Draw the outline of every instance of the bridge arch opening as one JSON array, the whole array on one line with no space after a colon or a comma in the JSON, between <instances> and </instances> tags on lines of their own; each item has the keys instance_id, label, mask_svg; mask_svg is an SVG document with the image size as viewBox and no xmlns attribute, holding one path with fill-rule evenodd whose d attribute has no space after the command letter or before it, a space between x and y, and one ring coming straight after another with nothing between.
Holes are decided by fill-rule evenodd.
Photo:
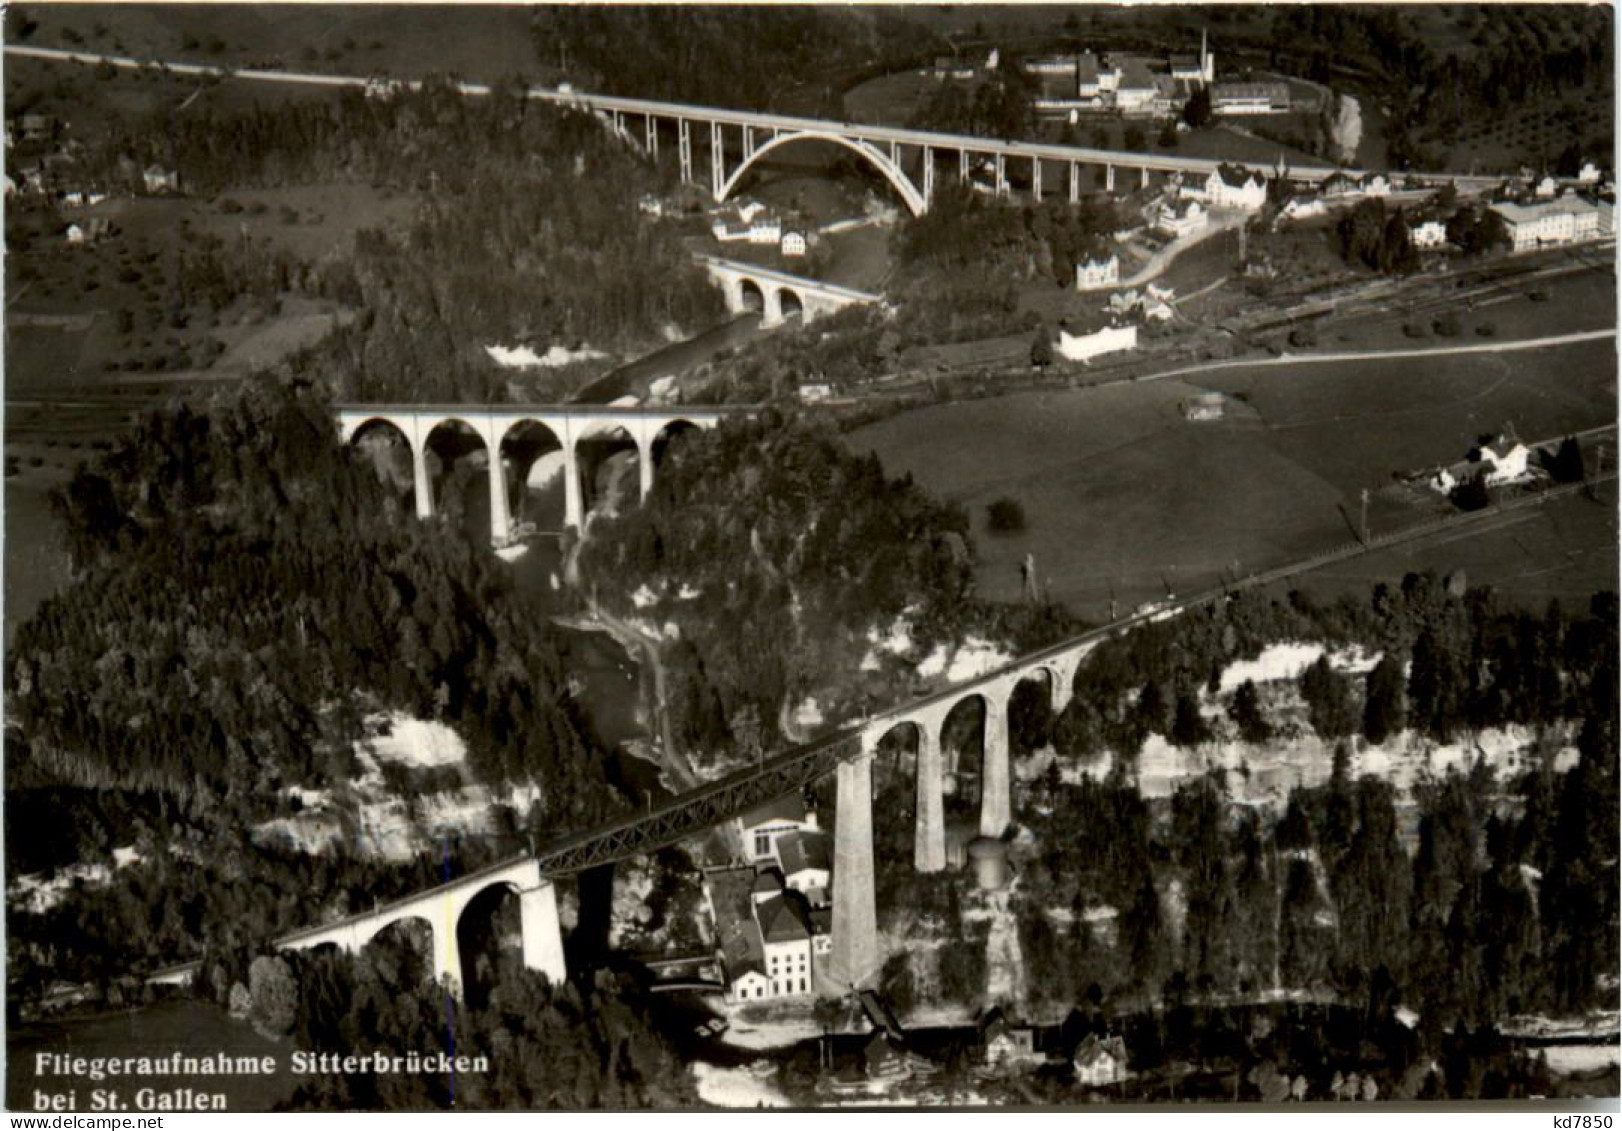
<instances>
[{"instance_id":1,"label":"bridge arch opening","mask_svg":"<svg viewBox=\"0 0 1622 1131\"><path fill-rule=\"evenodd\" d=\"M901 168L891 162L887 153L872 145L831 132L810 131L782 134L762 144L731 173L716 199L722 203L749 179L776 187L777 192L792 191L792 180L810 177L833 177L842 181L854 176L865 180L874 175L892 188L915 217L927 209L922 194ZM793 153L784 152L785 147L792 147Z\"/></svg>"},{"instance_id":2,"label":"bridge arch opening","mask_svg":"<svg viewBox=\"0 0 1622 1131\"><path fill-rule=\"evenodd\" d=\"M348 443L375 472L390 496L407 507L413 506L414 485L413 454L409 438L399 426L383 418L372 418L361 423L350 435Z\"/></svg>"},{"instance_id":3,"label":"bridge arch opening","mask_svg":"<svg viewBox=\"0 0 1622 1131\"><path fill-rule=\"evenodd\" d=\"M472 538L489 542L491 530L488 470L491 454L483 436L464 420L449 418L436 424L424 439L425 461L434 511Z\"/></svg>"},{"instance_id":4,"label":"bridge arch opening","mask_svg":"<svg viewBox=\"0 0 1622 1131\"><path fill-rule=\"evenodd\" d=\"M562 441L552 429L538 420L524 419L514 423L501 438L500 449L513 534L519 536L533 532L549 533L562 531L565 526L567 455Z\"/></svg>"},{"instance_id":5,"label":"bridge arch opening","mask_svg":"<svg viewBox=\"0 0 1622 1131\"><path fill-rule=\"evenodd\" d=\"M739 281L739 291L742 310L747 313L763 314L765 309L765 295L760 285L752 279L745 277Z\"/></svg>"},{"instance_id":6,"label":"bridge arch opening","mask_svg":"<svg viewBox=\"0 0 1622 1131\"><path fill-rule=\"evenodd\" d=\"M500 882L484 887L465 904L454 926L461 968L463 999L471 1008L484 1008L495 985L517 976L523 965L523 941L520 899L518 892L510 883Z\"/></svg>"},{"instance_id":7,"label":"bridge arch opening","mask_svg":"<svg viewBox=\"0 0 1622 1131\"><path fill-rule=\"evenodd\" d=\"M778 289L778 299L781 319L786 321L792 318L803 320L805 311L804 303L799 293L789 287L783 287Z\"/></svg>"},{"instance_id":8,"label":"bridge arch opening","mask_svg":"<svg viewBox=\"0 0 1622 1131\"><path fill-rule=\"evenodd\" d=\"M911 884L915 863L919 755L924 738L921 724L908 720L896 724L885 733L875 749L873 773L873 829L875 872L879 893L877 902L882 916L886 916L913 901L895 898L900 888Z\"/></svg>"},{"instance_id":9,"label":"bridge arch opening","mask_svg":"<svg viewBox=\"0 0 1622 1131\"><path fill-rule=\"evenodd\" d=\"M678 419L670 422L662 427L656 435L651 445L651 459L655 469L661 468L672 452L678 450L702 430L699 426L685 419Z\"/></svg>"},{"instance_id":10,"label":"bridge arch opening","mask_svg":"<svg viewBox=\"0 0 1622 1131\"><path fill-rule=\"evenodd\" d=\"M413 988L435 980L434 951L434 926L426 917L407 916L389 923L371 936L361 948L361 955L372 967L384 984L404 988Z\"/></svg>"},{"instance_id":11,"label":"bridge arch opening","mask_svg":"<svg viewBox=\"0 0 1622 1131\"><path fill-rule=\"evenodd\" d=\"M941 744L943 775L944 812L948 822L953 824L978 820L984 769L984 750L989 707L987 699L980 693L965 696L954 705L942 725Z\"/></svg>"},{"instance_id":12,"label":"bridge arch opening","mask_svg":"<svg viewBox=\"0 0 1622 1131\"><path fill-rule=\"evenodd\" d=\"M1050 742L1056 715L1052 708L1055 677L1047 668L1036 668L1022 676L1010 693L1007 709L1010 749L1015 756L1027 755L1043 748Z\"/></svg>"},{"instance_id":13,"label":"bridge arch opening","mask_svg":"<svg viewBox=\"0 0 1622 1131\"><path fill-rule=\"evenodd\" d=\"M576 442L576 456L583 512L588 516L596 509L615 515L636 506L640 500L640 447L625 427L615 426L592 432Z\"/></svg>"}]
</instances>

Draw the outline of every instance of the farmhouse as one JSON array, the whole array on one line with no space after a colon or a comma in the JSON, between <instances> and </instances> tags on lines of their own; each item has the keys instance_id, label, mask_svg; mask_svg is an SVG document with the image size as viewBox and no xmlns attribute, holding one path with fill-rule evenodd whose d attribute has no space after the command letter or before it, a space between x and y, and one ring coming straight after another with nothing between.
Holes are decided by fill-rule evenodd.
<instances>
[{"instance_id":1,"label":"farmhouse","mask_svg":"<svg viewBox=\"0 0 1622 1131\"><path fill-rule=\"evenodd\" d=\"M1538 179L1533 187L1533 195L1540 199L1552 199L1558 195L1559 188L1558 184L1553 176L1546 174Z\"/></svg>"},{"instance_id":2,"label":"farmhouse","mask_svg":"<svg viewBox=\"0 0 1622 1131\"><path fill-rule=\"evenodd\" d=\"M1364 195L1372 197L1385 197L1389 195L1392 187L1389 180L1384 174L1376 172L1365 176L1360 185L1361 190Z\"/></svg>"},{"instance_id":3,"label":"farmhouse","mask_svg":"<svg viewBox=\"0 0 1622 1131\"><path fill-rule=\"evenodd\" d=\"M1591 161L1584 161L1578 174L1578 181L1583 184L1597 184L1601 178L1601 170Z\"/></svg>"},{"instance_id":4,"label":"farmhouse","mask_svg":"<svg viewBox=\"0 0 1622 1131\"><path fill-rule=\"evenodd\" d=\"M793 258L804 257L807 253L807 242L805 234L799 231L789 230L782 233L780 245L780 252L784 257Z\"/></svg>"},{"instance_id":5,"label":"farmhouse","mask_svg":"<svg viewBox=\"0 0 1622 1131\"><path fill-rule=\"evenodd\" d=\"M1037 1064L1042 1060L1042 1055L1035 1047L1035 1029L1029 1026L1015 1026L1009 1023L1001 1008L995 1007L981 1020L981 1062L986 1069L996 1072Z\"/></svg>"},{"instance_id":6,"label":"farmhouse","mask_svg":"<svg viewBox=\"0 0 1622 1131\"><path fill-rule=\"evenodd\" d=\"M1089 1034L1080 1044L1072 1061L1077 1081L1084 1086L1096 1087L1124 1081L1129 1074L1127 1067L1127 1051L1123 1039L1118 1036L1106 1036L1101 1038L1096 1034Z\"/></svg>"},{"instance_id":7,"label":"farmhouse","mask_svg":"<svg viewBox=\"0 0 1622 1131\"><path fill-rule=\"evenodd\" d=\"M1076 264L1076 290L1083 291L1102 289L1117 285L1119 281L1119 256L1112 252L1107 259L1101 258L1096 259L1089 257L1085 262Z\"/></svg>"},{"instance_id":8,"label":"farmhouse","mask_svg":"<svg viewBox=\"0 0 1622 1131\"><path fill-rule=\"evenodd\" d=\"M1343 172L1337 171L1324 179L1319 186L1322 196L1326 198L1336 198L1356 195L1361 192L1361 185L1356 179Z\"/></svg>"},{"instance_id":9,"label":"farmhouse","mask_svg":"<svg viewBox=\"0 0 1622 1131\"><path fill-rule=\"evenodd\" d=\"M1296 194L1290 197L1281 209L1281 214L1284 218L1292 220L1301 220L1325 215L1327 210L1323 200L1313 197Z\"/></svg>"},{"instance_id":10,"label":"farmhouse","mask_svg":"<svg viewBox=\"0 0 1622 1131\"><path fill-rule=\"evenodd\" d=\"M154 164L143 170L143 180L146 192L154 195L178 192L179 188L178 172Z\"/></svg>"},{"instance_id":11,"label":"farmhouse","mask_svg":"<svg viewBox=\"0 0 1622 1131\"><path fill-rule=\"evenodd\" d=\"M1494 486L1522 479L1527 476L1530 453L1529 448L1513 437L1501 435L1493 442L1476 448L1469 455L1470 462L1484 468L1488 486Z\"/></svg>"},{"instance_id":12,"label":"farmhouse","mask_svg":"<svg viewBox=\"0 0 1622 1131\"><path fill-rule=\"evenodd\" d=\"M1208 422L1222 419L1224 411L1224 396L1219 392L1209 391L1198 394L1182 401L1181 408L1185 418L1191 422Z\"/></svg>"},{"instance_id":13,"label":"farmhouse","mask_svg":"<svg viewBox=\"0 0 1622 1131\"><path fill-rule=\"evenodd\" d=\"M1599 234L1600 215L1598 206L1575 195L1564 198L1529 204L1502 202L1491 204L1491 210L1503 218L1514 247L1517 251L1593 238Z\"/></svg>"}]
</instances>

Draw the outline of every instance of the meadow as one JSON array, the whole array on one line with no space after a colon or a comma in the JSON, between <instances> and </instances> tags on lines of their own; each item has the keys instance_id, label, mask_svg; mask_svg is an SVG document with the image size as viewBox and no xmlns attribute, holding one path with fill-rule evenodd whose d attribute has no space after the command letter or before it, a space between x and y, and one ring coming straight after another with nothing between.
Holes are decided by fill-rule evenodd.
<instances>
[{"instance_id":1,"label":"meadow","mask_svg":"<svg viewBox=\"0 0 1622 1131\"><path fill-rule=\"evenodd\" d=\"M978 585L988 599L1018 599L1024 555L1034 554L1038 579L1081 615L1099 617L1172 592L1187 593L1337 545L1351 537L1359 492L1390 487L1395 474L1462 459L1479 435L1512 424L1523 439L1540 439L1614 420L1615 362L1613 343L1602 341L1513 354L1385 361L1235 367L1182 378L1070 391L1035 392L923 408L858 429L846 438L853 450L877 452L889 474L909 473L928 490L962 504L970 511L979 554ZM1381 492L1371 519L1379 530L1434 514L1434 500ZM1184 419L1181 402L1205 388L1229 393L1224 420L1199 424ZM988 503L1005 496L1021 502L1028 522L1022 532L994 536L987 528Z\"/></svg>"}]
</instances>

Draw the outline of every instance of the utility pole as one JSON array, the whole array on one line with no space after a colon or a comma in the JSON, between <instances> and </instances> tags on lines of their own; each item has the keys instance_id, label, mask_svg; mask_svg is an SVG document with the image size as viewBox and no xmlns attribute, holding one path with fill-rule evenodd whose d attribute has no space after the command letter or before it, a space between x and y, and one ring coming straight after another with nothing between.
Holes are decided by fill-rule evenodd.
<instances>
[{"instance_id":1,"label":"utility pole","mask_svg":"<svg viewBox=\"0 0 1622 1131\"><path fill-rule=\"evenodd\" d=\"M1365 487L1360 493L1361 507L1360 518L1361 540L1366 547L1369 542L1368 507L1370 494L1369 489Z\"/></svg>"}]
</instances>

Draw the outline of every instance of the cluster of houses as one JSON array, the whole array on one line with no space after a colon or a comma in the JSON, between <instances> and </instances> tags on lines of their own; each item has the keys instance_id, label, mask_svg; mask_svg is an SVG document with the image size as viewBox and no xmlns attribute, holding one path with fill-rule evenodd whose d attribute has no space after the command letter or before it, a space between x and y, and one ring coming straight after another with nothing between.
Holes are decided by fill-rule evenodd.
<instances>
[{"instance_id":1,"label":"cluster of houses","mask_svg":"<svg viewBox=\"0 0 1622 1131\"><path fill-rule=\"evenodd\" d=\"M785 258L805 258L809 249L809 239L805 230L787 226L763 204L757 201L739 200L716 211L711 224L712 237L721 243L745 242L752 245L775 246Z\"/></svg>"},{"instance_id":2,"label":"cluster of houses","mask_svg":"<svg viewBox=\"0 0 1622 1131\"><path fill-rule=\"evenodd\" d=\"M754 809L738 819L738 831L752 863L706 870L704 878L705 899L714 925L716 951L726 985L726 1001L735 1004L812 996L816 991L816 976L831 951L831 837L817 826L816 816L795 796Z\"/></svg>"},{"instance_id":3,"label":"cluster of houses","mask_svg":"<svg viewBox=\"0 0 1622 1131\"><path fill-rule=\"evenodd\" d=\"M1025 62L1023 68L1043 82L1043 92L1032 102L1038 113L1074 113L1082 111L1106 111L1128 116L1169 116L1180 112L1192 93L1214 84L1215 60L1202 34L1200 54L1176 54L1163 58L1121 53L1102 54L1089 50L1073 54L1034 58Z\"/></svg>"},{"instance_id":4,"label":"cluster of houses","mask_svg":"<svg viewBox=\"0 0 1622 1131\"><path fill-rule=\"evenodd\" d=\"M1098 53L1088 50L1073 54L1033 58L1023 68L1043 82L1043 91L1032 103L1039 113L1052 115L1099 111L1137 117L1166 117L1180 114L1195 91L1207 90L1214 115L1247 115L1286 113L1293 107L1290 87L1283 81L1216 81L1215 53L1209 49L1207 37L1202 33L1199 54L1175 54L1162 58L1124 53Z\"/></svg>"},{"instance_id":5,"label":"cluster of houses","mask_svg":"<svg viewBox=\"0 0 1622 1131\"><path fill-rule=\"evenodd\" d=\"M1528 176L1525 181L1501 185L1486 206L1502 220L1513 250L1522 251L1600 238L1614 234L1614 195L1600 187L1601 173L1591 161L1583 164L1577 186L1563 185L1550 175ZM1355 177L1343 171L1330 174L1315 189L1294 191L1280 206L1280 219L1299 221L1327 215L1332 208L1366 199L1387 199L1393 192L1412 191L1415 185L1398 185L1382 172ZM1437 250L1449 243L1447 219L1432 205L1422 205L1407 214L1412 242L1419 250Z\"/></svg>"},{"instance_id":6,"label":"cluster of houses","mask_svg":"<svg viewBox=\"0 0 1622 1131\"><path fill-rule=\"evenodd\" d=\"M176 170L154 163L143 167L129 155L121 156L108 176L90 176L84 172L85 146L75 138L65 138L66 125L56 118L38 113L24 113L7 121L5 131L6 150L24 150L9 154L3 183L5 195L29 203L51 206L68 213L101 205L115 193L169 195L180 192L180 178ZM67 225L66 237L70 243L84 243L107 233L107 222L92 219Z\"/></svg>"}]
</instances>

